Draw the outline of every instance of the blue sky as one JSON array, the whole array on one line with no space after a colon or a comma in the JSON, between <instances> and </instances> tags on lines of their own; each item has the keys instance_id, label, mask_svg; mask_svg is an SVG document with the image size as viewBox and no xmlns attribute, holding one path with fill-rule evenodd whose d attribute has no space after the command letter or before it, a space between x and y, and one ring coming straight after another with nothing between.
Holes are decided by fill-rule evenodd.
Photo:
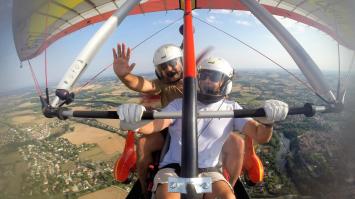
<instances>
[{"instance_id":1,"label":"blue sky","mask_svg":"<svg viewBox=\"0 0 355 199\"><path fill-rule=\"evenodd\" d=\"M287 68L296 69L296 65L287 53L274 37L263 26L259 21L248 12L217 10L194 11L194 15L216 26L246 42ZM111 49L119 42L125 42L128 46L132 47L173 21L182 17L182 11L172 11L133 16L126 18L118 29L106 42L85 71L83 77L90 77L112 62L112 54ZM246 69L278 68L273 63L222 33L194 19L195 31L195 46L197 54L203 49L212 45L214 49L211 54L224 57L238 69ZM0 56L1 77L0 82L0 92L26 86L33 86L33 81L27 63L23 63L23 68L19 68L20 62L17 56L12 36L11 19L11 1L5 0L0 0L0 41L1 45ZM281 22L301 44L323 71L336 69L338 61L337 52L337 43L326 34L306 25L285 18L277 17ZM80 30L65 37L52 44L47 50L49 71L48 77L51 82L58 83L70 65L89 39L103 23L99 23ZM154 51L159 46L166 43L181 44L182 37L177 30L183 21L180 21L144 43L134 50L131 61L137 63L134 73L145 73L153 71L152 59ZM43 54L31 60L40 83L44 84L44 56ZM342 71L346 71L349 66L352 54L348 49L341 48ZM114 74L112 69L108 69L104 75Z\"/></svg>"}]
</instances>

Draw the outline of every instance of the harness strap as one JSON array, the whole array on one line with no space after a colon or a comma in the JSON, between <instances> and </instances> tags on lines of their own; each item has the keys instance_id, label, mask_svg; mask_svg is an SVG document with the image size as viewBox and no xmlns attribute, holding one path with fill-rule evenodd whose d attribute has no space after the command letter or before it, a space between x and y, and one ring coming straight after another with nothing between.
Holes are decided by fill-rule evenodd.
<instances>
[{"instance_id":1,"label":"harness strap","mask_svg":"<svg viewBox=\"0 0 355 199\"><path fill-rule=\"evenodd\" d=\"M218 172L223 174L220 166L216 166L216 167L198 168L198 172L199 174L205 172ZM163 167L159 169L170 168L174 169L178 176L180 176L181 168L179 164L177 163L173 163L166 165Z\"/></svg>"},{"instance_id":2,"label":"harness strap","mask_svg":"<svg viewBox=\"0 0 355 199\"><path fill-rule=\"evenodd\" d=\"M172 163L168 164L164 166L161 168L159 169L170 168L174 169L178 176L180 176L181 168L179 164L177 163Z\"/></svg>"}]
</instances>

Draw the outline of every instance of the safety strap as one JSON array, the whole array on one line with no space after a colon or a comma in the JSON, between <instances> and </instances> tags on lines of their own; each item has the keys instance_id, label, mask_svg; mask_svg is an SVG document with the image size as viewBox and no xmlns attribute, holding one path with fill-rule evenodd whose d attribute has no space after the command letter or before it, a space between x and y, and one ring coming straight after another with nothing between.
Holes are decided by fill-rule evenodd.
<instances>
[{"instance_id":1,"label":"safety strap","mask_svg":"<svg viewBox=\"0 0 355 199\"><path fill-rule=\"evenodd\" d=\"M198 168L198 172L199 174L205 172L216 172L223 173L221 172L221 168L220 166L216 166L216 167ZM178 176L180 176L181 168L179 164L177 163L173 163L169 164L161 168L162 169L166 168L170 168L174 169Z\"/></svg>"}]
</instances>

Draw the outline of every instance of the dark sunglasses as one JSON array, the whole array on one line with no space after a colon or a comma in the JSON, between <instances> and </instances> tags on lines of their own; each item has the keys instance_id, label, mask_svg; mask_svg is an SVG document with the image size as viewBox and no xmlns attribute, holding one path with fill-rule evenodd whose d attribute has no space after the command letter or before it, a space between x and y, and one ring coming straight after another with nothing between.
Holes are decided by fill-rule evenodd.
<instances>
[{"instance_id":1,"label":"dark sunglasses","mask_svg":"<svg viewBox=\"0 0 355 199\"><path fill-rule=\"evenodd\" d=\"M224 74L216 71L212 71L202 70L199 72L198 80L206 80L208 77L210 81L214 82L218 82L222 80L223 80L224 76Z\"/></svg>"},{"instance_id":2,"label":"dark sunglasses","mask_svg":"<svg viewBox=\"0 0 355 199\"><path fill-rule=\"evenodd\" d=\"M176 67L177 64L179 60L177 59L173 59L158 65L158 66L161 70L165 70L169 67L168 66Z\"/></svg>"}]
</instances>

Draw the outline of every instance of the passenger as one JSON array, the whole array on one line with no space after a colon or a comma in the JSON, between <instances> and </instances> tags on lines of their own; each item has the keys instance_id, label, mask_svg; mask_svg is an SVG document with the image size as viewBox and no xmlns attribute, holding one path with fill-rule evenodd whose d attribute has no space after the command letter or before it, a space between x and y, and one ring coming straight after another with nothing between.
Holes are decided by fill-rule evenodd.
<instances>
[{"instance_id":1,"label":"passenger","mask_svg":"<svg viewBox=\"0 0 355 199\"><path fill-rule=\"evenodd\" d=\"M214 169L218 164L223 145L233 130L236 130L251 137L259 143L266 143L271 139L272 133L272 123L285 119L288 112L288 105L283 102L275 100L267 100L264 104L264 108L266 113L266 117L260 119L263 123L257 121L250 118L206 118L197 120L198 152L198 167L202 171L198 176L205 177L211 177L212 181L212 193L206 193L204 198L235 198L232 187L226 180L222 174ZM234 71L230 64L226 60L216 57L212 57L202 62L199 67L198 84L198 95L197 110L202 111L230 111L243 108L236 102L225 99L227 95L231 90ZM169 149L159 166L160 169L155 177L153 190L157 198L180 198L180 194L168 192L168 177L175 176L176 178L179 174L174 165L181 165L181 137L182 119L157 119L139 128L139 132L148 135L155 134L165 128L169 127L169 132L171 139ZM141 116L145 110L143 106L135 104L124 104L118 107L118 114L121 119L121 123L127 126L134 125L141 120ZM166 106L162 111L169 112L181 111L182 107L182 99L176 99Z\"/></svg>"},{"instance_id":2,"label":"passenger","mask_svg":"<svg viewBox=\"0 0 355 199\"><path fill-rule=\"evenodd\" d=\"M154 54L153 61L155 68L157 79L151 80L144 79L143 77L135 75L130 72L135 68L135 63L131 64L129 63L131 52L130 48L126 49L125 44L117 44L117 51L113 48L113 54L114 62L113 69L118 78L129 88L135 91L145 93L151 95L160 95L162 108L164 107L173 100L182 97L183 93L183 54L181 50L178 46L171 44L165 44L158 48ZM146 178L149 166L153 161L152 153L156 151L161 150L164 144L164 137L162 133L155 133L157 134L146 135L140 138L137 143L137 154L138 158L137 163L137 169L139 180L140 180L143 192L146 190ZM230 176L230 181L233 187L241 173L243 161L244 149L244 142L243 138L233 132L223 147L223 162Z\"/></svg>"}]
</instances>

